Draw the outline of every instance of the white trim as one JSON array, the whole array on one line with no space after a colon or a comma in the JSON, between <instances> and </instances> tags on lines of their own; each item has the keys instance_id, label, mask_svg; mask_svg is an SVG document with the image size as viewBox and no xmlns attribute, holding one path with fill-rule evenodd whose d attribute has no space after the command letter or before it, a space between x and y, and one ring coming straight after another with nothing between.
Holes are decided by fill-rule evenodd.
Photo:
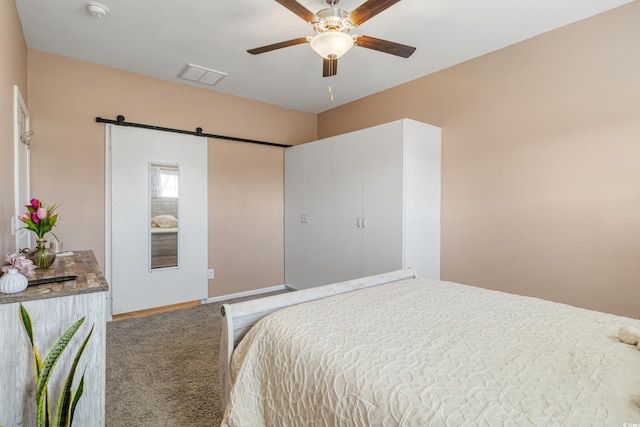
<instances>
[{"instance_id":1,"label":"white trim","mask_svg":"<svg viewBox=\"0 0 640 427\"><path fill-rule=\"evenodd\" d=\"M214 297L209 298L201 300L201 304L206 304L216 302L229 300L230 299L258 295L271 292L286 290L290 288L283 284L284 285L278 285L266 288L262 288L254 290L241 292L237 293Z\"/></svg>"},{"instance_id":2,"label":"white trim","mask_svg":"<svg viewBox=\"0 0 640 427\"><path fill-rule=\"evenodd\" d=\"M11 228L13 235L13 239L16 253L20 250L20 232L15 230L23 225L18 221L18 216L24 213L24 204L21 200L19 184L20 180L20 174L24 173L25 188L27 192L27 198L30 197L30 151L27 146L24 156L24 165L20 161L20 151L22 148L21 136L26 130L30 130L30 114L22 97L18 86L14 84L14 176L14 181L13 185L14 191L14 204ZM24 113L24 122L23 126L24 130L20 128L18 115L20 114L19 109Z\"/></svg>"},{"instance_id":3,"label":"white trim","mask_svg":"<svg viewBox=\"0 0 640 427\"><path fill-rule=\"evenodd\" d=\"M111 237L112 233L111 214L111 132L111 127L108 123L105 127L105 237L105 255L104 275L107 283L111 284L112 272L112 241ZM112 287L110 284L107 296L107 321L112 321Z\"/></svg>"}]
</instances>

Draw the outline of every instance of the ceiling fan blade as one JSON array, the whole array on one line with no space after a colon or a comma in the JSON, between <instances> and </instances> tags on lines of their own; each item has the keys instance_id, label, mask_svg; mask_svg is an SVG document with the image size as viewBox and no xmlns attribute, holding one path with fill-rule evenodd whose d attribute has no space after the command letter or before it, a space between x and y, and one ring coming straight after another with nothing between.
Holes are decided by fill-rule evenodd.
<instances>
[{"instance_id":1,"label":"ceiling fan blade","mask_svg":"<svg viewBox=\"0 0 640 427\"><path fill-rule=\"evenodd\" d=\"M301 37L303 38L299 38L281 42L256 48L247 50L247 52L254 55L263 53L279 49L304 43L308 43L308 39L305 37Z\"/></svg>"},{"instance_id":2,"label":"ceiling fan blade","mask_svg":"<svg viewBox=\"0 0 640 427\"><path fill-rule=\"evenodd\" d=\"M338 60L337 58L331 59L323 58L323 77L329 77L333 76L337 74L337 68Z\"/></svg>"},{"instance_id":3,"label":"ceiling fan blade","mask_svg":"<svg viewBox=\"0 0 640 427\"><path fill-rule=\"evenodd\" d=\"M401 0L368 0L350 13L349 17L354 26L357 26L361 24L376 15L380 13L389 7L400 1Z\"/></svg>"},{"instance_id":4,"label":"ceiling fan blade","mask_svg":"<svg viewBox=\"0 0 640 427\"><path fill-rule=\"evenodd\" d=\"M354 44L358 46L406 58L410 57L417 48L389 41L367 36L358 36Z\"/></svg>"},{"instance_id":5,"label":"ceiling fan blade","mask_svg":"<svg viewBox=\"0 0 640 427\"><path fill-rule=\"evenodd\" d=\"M318 19L317 16L295 0L276 0L276 1L307 22L312 23Z\"/></svg>"}]
</instances>

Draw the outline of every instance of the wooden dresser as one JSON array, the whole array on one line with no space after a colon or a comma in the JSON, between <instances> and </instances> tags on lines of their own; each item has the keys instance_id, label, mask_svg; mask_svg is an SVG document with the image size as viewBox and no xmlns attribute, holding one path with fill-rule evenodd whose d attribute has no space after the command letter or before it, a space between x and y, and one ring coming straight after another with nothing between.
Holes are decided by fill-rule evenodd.
<instances>
[{"instance_id":1,"label":"wooden dresser","mask_svg":"<svg viewBox=\"0 0 640 427\"><path fill-rule=\"evenodd\" d=\"M83 371L85 375L84 392L75 411L74 426L105 426L105 361L106 305L109 287L91 250L67 252L59 255L49 269L37 270L37 276L30 279L30 283L40 281L57 280L63 277L76 276L75 279L30 285L22 292L11 294L0 294L0 426L34 426L36 409L32 349L19 317L19 304L23 305L31 315L35 343L43 360L59 338L76 320L85 317L85 321L76 334L55 367L49 385L51 411L53 416L61 387L72 360L83 339L94 324L94 330L80 361L73 385L75 391Z\"/></svg>"}]
</instances>

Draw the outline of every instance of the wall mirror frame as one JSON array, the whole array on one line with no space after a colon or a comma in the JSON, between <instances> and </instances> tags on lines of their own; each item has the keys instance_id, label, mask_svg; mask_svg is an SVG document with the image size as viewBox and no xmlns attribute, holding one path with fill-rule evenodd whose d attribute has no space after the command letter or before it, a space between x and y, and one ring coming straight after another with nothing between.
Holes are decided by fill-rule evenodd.
<instances>
[{"instance_id":1,"label":"wall mirror frame","mask_svg":"<svg viewBox=\"0 0 640 427\"><path fill-rule=\"evenodd\" d=\"M158 270L179 268L179 221L180 217L179 204L180 165L176 163L169 163L150 161L149 166L149 215L148 219L149 231L149 270L153 272Z\"/></svg>"}]
</instances>

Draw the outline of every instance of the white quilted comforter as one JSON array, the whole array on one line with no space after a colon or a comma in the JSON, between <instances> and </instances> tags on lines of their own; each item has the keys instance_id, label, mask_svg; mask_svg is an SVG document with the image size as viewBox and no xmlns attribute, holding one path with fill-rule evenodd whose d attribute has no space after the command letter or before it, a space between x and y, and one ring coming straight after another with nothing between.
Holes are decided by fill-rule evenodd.
<instances>
[{"instance_id":1,"label":"white quilted comforter","mask_svg":"<svg viewBox=\"0 0 640 427\"><path fill-rule=\"evenodd\" d=\"M617 341L617 330L624 325L640 328L640 321L531 298L517 296L453 283L416 279L375 287L288 308L265 317L248 333L235 351L232 362L232 393L222 426L499 426L585 426L596 425L621 426L625 423L640 423L640 353L636 347Z\"/></svg>"}]
</instances>

